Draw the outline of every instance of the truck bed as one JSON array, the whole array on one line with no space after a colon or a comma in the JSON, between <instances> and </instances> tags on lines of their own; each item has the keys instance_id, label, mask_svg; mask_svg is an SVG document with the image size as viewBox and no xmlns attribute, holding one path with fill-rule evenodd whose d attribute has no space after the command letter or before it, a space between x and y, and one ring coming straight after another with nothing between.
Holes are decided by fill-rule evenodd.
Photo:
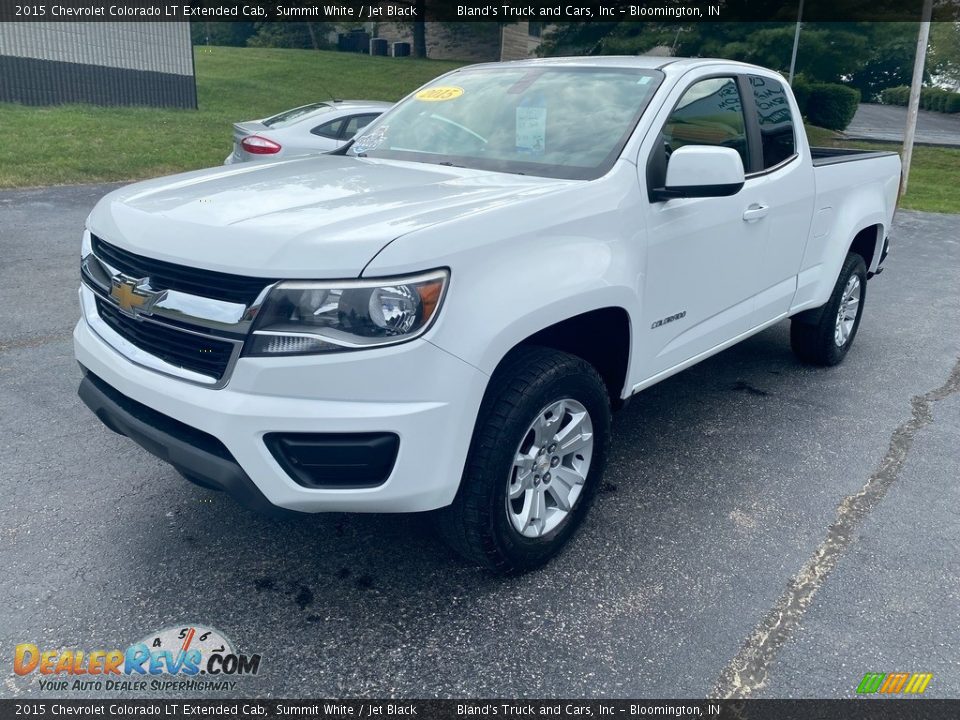
<instances>
[{"instance_id":1,"label":"truck bed","mask_svg":"<svg viewBox=\"0 0 960 720\"><path fill-rule=\"evenodd\" d=\"M892 151L876 151L846 148L824 147L810 147L813 166L820 166L841 163L852 162L872 158L888 156L898 154Z\"/></svg>"}]
</instances>

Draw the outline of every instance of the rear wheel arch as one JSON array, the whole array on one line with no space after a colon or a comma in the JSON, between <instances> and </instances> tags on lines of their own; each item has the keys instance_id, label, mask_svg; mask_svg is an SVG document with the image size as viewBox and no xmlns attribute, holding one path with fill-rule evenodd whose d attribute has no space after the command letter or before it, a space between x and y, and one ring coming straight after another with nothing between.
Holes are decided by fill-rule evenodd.
<instances>
[{"instance_id":1,"label":"rear wheel arch","mask_svg":"<svg viewBox=\"0 0 960 720\"><path fill-rule=\"evenodd\" d=\"M863 228L856 233L850 244L848 252L859 255L863 258L867 270L870 271L877 256L878 251L882 246L884 231L883 225L878 223Z\"/></svg>"},{"instance_id":2,"label":"rear wheel arch","mask_svg":"<svg viewBox=\"0 0 960 720\"><path fill-rule=\"evenodd\" d=\"M791 347L796 356L805 363L822 366L836 365L843 360L855 339L862 315L867 288L867 267L861 255L851 251L846 257L828 302L818 311L816 322L812 321L813 316L793 318L790 329Z\"/></svg>"},{"instance_id":3,"label":"rear wheel arch","mask_svg":"<svg viewBox=\"0 0 960 720\"><path fill-rule=\"evenodd\" d=\"M875 223L861 228L855 233L849 243L847 251L840 260L836 268L836 275L832 276L831 283L831 291L836 278L842 271L845 260L851 254L861 256L868 272L869 279L875 258L879 259L878 253L882 251L885 229L882 223ZM829 300L829 295L822 305L802 311L790 317L798 322L813 325L819 323L826 304Z\"/></svg>"}]
</instances>

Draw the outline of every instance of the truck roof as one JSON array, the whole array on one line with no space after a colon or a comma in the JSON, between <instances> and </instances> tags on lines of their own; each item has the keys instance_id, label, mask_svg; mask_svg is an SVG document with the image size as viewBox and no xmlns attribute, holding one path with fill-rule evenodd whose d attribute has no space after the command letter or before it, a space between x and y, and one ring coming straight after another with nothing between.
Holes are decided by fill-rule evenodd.
<instances>
[{"instance_id":1,"label":"truck roof","mask_svg":"<svg viewBox=\"0 0 960 720\"><path fill-rule=\"evenodd\" d=\"M580 56L537 58L503 62L485 63L466 67L537 66L600 67L634 68L641 69L662 69L668 66L681 71L694 67L715 64L733 64L753 68L758 66L721 58L699 58L639 55L635 56L612 56Z\"/></svg>"}]
</instances>

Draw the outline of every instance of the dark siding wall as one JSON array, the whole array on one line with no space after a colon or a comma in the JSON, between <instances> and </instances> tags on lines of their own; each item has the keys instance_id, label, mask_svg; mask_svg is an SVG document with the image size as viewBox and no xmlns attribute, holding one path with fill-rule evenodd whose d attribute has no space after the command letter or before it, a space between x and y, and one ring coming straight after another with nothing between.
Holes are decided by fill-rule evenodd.
<instances>
[{"instance_id":1,"label":"dark siding wall","mask_svg":"<svg viewBox=\"0 0 960 720\"><path fill-rule=\"evenodd\" d=\"M188 23L154 23L96 22L68 23L51 22L47 23L3 23L0 36L0 100L36 105L84 102L102 105L146 105L164 107L196 108L196 91L189 28Z\"/></svg>"}]
</instances>

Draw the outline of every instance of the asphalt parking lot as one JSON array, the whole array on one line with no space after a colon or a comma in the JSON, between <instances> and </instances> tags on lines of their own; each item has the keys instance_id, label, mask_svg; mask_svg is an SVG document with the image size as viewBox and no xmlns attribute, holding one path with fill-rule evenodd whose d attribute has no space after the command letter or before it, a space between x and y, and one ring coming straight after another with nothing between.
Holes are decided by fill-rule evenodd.
<instances>
[{"instance_id":1,"label":"asphalt parking lot","mask_svg":"<svg viewBox=\"0 0 960 720\"><path fill-rule=\"evenodd\" d=\"M843 365L830 370L804 368L789 353L787 324L781 324L645 392L617 417L607 483L573 546L542 571L502 581L453 559L419 516L315 516L281 521L258 518L223 496L187 484L172 469L102 426L75 397L79 376L69 336L78 314L76 295L79 240L85 215L107 186L0 192L0 647L0 697L58 696L12 674L13 647L27 641L46 648L119 649L160 628L196 622L220 629L244 652L263 655L259 676L239 678L233 695L285 697L664 697L722 695L765 697L850 697L865 672L933 672L926 696L960 697L960 239L960 216L899 212L886 273L871 282L858 341Z\"/></svg>"}]
</instances>

